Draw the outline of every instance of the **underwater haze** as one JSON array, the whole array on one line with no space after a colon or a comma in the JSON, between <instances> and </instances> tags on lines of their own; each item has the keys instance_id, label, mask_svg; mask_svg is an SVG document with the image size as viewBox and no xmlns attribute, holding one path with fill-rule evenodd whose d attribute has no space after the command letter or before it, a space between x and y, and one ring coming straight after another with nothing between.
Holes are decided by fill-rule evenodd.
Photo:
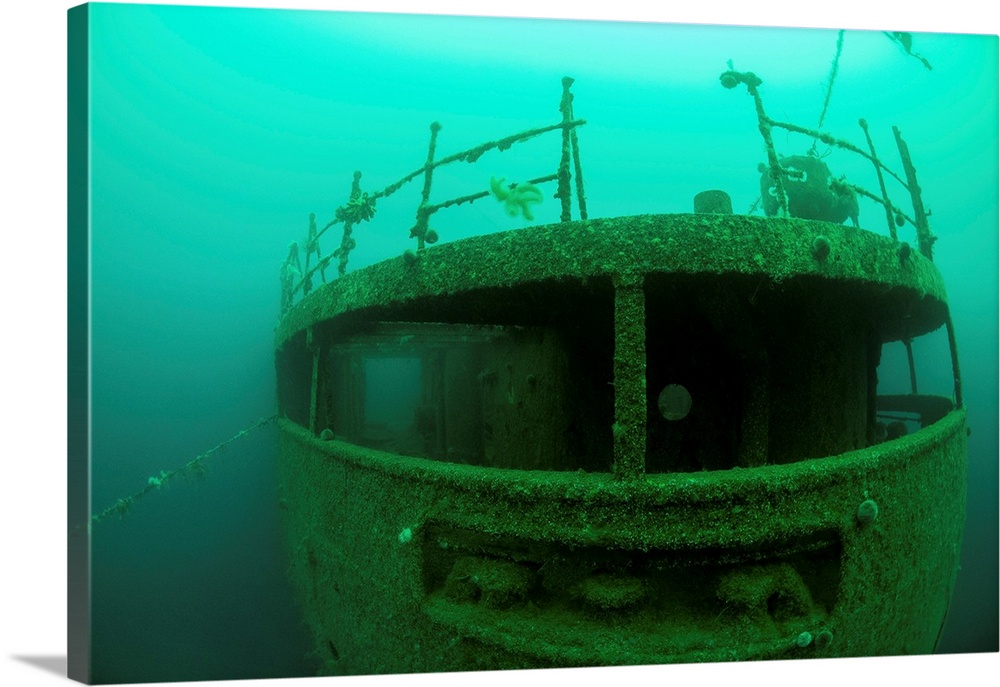
<instances>
[{"instance_id":1,"label":"underwater haze","mask_svg":"<svg viewBox=\"0 0 1000 687\"><path fill-rule=\"evenodd\" d=\"M908 142L935 234L934 261L944 278L957 334L969 427L968 508L962 562L940 652L997 651L998 273L998 37L915 33L908 42L877 31L845 30L836 73L838 31L382 14L90 3L89 7L91 151L92 503L96 513L275 413L274 333L280 306L279 270L292 240L304 245L312 212L321 228L348 199L355 170L365 191L381 189L425 164L431 122L439 122L438 157L560 120L561 79L571 75L581 155L590 218L691 211L694 195L713 188L729 193L735 212L761 214L758 164L766 160L753 103L743 88L725 90L718 77L729 68L756 73L768 115L815 128L833 77L822 129L864 147L858 119L867 119L876 149L897 169L893 125ZM92 551L92 679L99 683L305 676L316 673L310 640L287 579L276 484L277 434L273 422L249 433L204 461L204 474L171 480L135 503L127 514L94 524ZM558 137L543 137L435 172L434 200L488 190L491 177L522 180L551 172L559 158ZM380 201L373 221L356 226L348 271L415 249L409 234L420 200L419 181ZM442 243L559 220L559 201L547 196L528 221L489 197L440 212L433 223ZM922 391L952 396L951 365L943 330L916 344ZM870 164L833 148L824 159L832 171L868 188L878 188ZM900 393L910 388L904 357L887 347L879 384ZM861 198L860 226L886 234L886 219L880 206ZM774 131L779 153L805 154L813 139ZM320 241L327 253L341 240L331 232ZM916 243L910 227L900 237Z\"/></svg>"}]
</instances>

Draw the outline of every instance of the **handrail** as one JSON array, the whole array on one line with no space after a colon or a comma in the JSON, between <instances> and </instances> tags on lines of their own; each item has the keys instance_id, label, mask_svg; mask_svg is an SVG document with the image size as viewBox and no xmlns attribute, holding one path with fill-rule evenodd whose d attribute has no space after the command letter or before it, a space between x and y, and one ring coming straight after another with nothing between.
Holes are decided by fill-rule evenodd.
<instances>
[{"instance_id":1,"label":"handrail","mask_svg":"<svg viewBox=\"0 0 1000 687\"><path fill-rule=\"evenodd\" d=\"M766 114L758 88L763 82L754 72L740 72L731 67L719 76L722 86L730 90L743 83L754 100L759 129L763 138L768 158L768 172L773 180L779 216L788 216L788 201L783 180L789 173L780 163L771 134L772 128L780 128L790 132L805 135L831 146L843 149L867 159L874 166L881 190L880 196L861 187L842 180L833 180L830 185L832 191L852 192L870 199L884 207L890 236L898 241L896 227L909 223L915 227L919 249L924 256L932 260L932 247L937 238L932 234L927 218L929 213L924 210L916 175L906 144L895 125L893 130L905 174L905 179L888 167L877 157L868 129L868 123L863 119L859 119L859 126L863 129L869 148L868 152L847 141L835 137L829 133L791 123L774 120ZM883 172L894 178L909 192L914 209L912 218L891 202L885 187ZM901 252L901 256L908 255L908 249Z\"/></svg>"},{"instance_id":2,"label":"handrail","mask_svg":"<svg viewBox=\"0 0 1000 687\"><path fill-rule=\"evenodd\" d=\"M363 193L360 186L361 172L355 171L348 201L335 209L334 218L317 230L314 213L310 215L304 269L297 243L292 243L280 273L282 289L281 308L282 315L291 307L297 294L307 295L311 290L317 271L323 282L327 280L325 270L334 258L339 258L338 275L346 274L349 254L357 246L352 229L357 225L371 220L376 214L376 201L389 197L405 185L423 175L424 183L414 225L410 229L409 237L417 239L417 257L425 247L438 239L437 232L428 227L429 217L438 211L452 206L475 201L490 195L492 191L482 191L434 203L430 202L433 171L441 166L458 162L476 163L482 155L492 150L506 151L514 145L553 131L562 131L563 146L557 172L521 182L530 186L557 180L559 187L555 196L562 201L561 222L570 221L571 195L570 178L575 171L580 218L586 219L586 208L577 134L575 130L587 121L573 117L571 85L574 81L570 76L562 79L563 94L560 106L562 120L558 123L534 128L480 144L453 154L435 159L438 132L442 129L440 122L430 124L431 135L426 163L380 190ZM339 247L325 256L320 251L319 239L332 227L343 223L344 230ZM313 252L317 255L315 264L310 265Z\"/></svg>"}]
</instances>

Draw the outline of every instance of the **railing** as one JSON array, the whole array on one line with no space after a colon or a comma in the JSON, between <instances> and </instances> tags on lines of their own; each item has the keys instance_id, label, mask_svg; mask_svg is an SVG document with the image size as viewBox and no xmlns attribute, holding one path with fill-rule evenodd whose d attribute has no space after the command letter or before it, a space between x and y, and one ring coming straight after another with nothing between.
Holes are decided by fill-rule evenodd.
<instances>
[{"instance_id":1,"label":"railing","mask_svg":"<svg viewBox=\"0 0 1000 687\"><path fill-rule=\"evenodd\" d=\"M571 179L575 176L575 186L580 220L588 218L576 128L587 122L574 117L570 87L575 80L565 76L562 81L563 90L560 105L561 121L555 124L525 131L498 140L486 142L465 151L435 159L438 134L442 127L437 121L431 124L427 159L422 166L381 190L369 193L361 190L361 171L355 171L347 202L336 209L333 219L318 230L314 214L310 214L304 267L300 258L298 244L293 242L280 274L282 288L281 309L282 315L292 306L298 293L304 296L310 292L317 272L324 283L327 279L326 269L336 257L339 276L346 273L350 252L357 246L352 230L360 223L370 221L375 215L377 201L388 197L410 182L423 177L421 199L409 237L417 239L416 252L409 250L403 254L409 260L416 260L425 246L438 240L437 232L429 227L429 218L442 209L472 202L491 195L504 202L511 213L522 212L527 219L531 219L530 204L539 201L542 196L536 185L555 181L557 185L555 196L561 203L561 222L571 221L572 197ZM491 189L435 203L430 202L434 169L456 162L475 163L483 154L492 150L506 151L513 145L553 131L562 131L561 155L556 172L515 184L505 184L503 179L491 179ZM339 247L325 256L321 253L319 239L335 225L344 225ZM315 253L316 263L310 267L311 258Z\"/></svg>"},{"instance_id":2,"label":"railing","mask_svg":"<svg viewBox=\"0 0 1000 687\"><path fill-rule=\"evenodd\" d=\"M831 180L830 189L833 193L854 193L870 199L884 207L890 238L898 242L897 229L908 223L915 227L919 252L929 260L933 260L932 247L937 238L931 231L928 220L930 212L925 210L916 176L908 148L897 127L893 126L893 133L904 170L905 180L878 159L865 119L859 119L859 125L864 133L868 148L867 152L849 142L836 138L828 133L772 119L765 113L758 87L764 82L752 72L739 72L731 68L719 76L723 88L732 89L742 83L754 99L759 129L763 138L768 158L768 172L773 180L779 216L788 216L788 201L782 179L795 173L781 166L771 135L772 127L812 137L816 141L852 152L868 160L874 166L880 189L879 195L843 180ZM963 407L962 384L953 322L950 313L945 319L954 379L954 399L956 408ZM885 175L889 175L901 184L909 193L913 208L912 218L891 202L886 188ZM910 336L902 339L907 351L910 374L912 395L917 393L916 377ZM901 261L908 259L911 247L905 242L899 242L898 254ZM917 57L929 67L927 61L907 48L907 52Z\"/></svg>"},{"instance_id":3,"label":"railing","mask_svg":"<svg viewBox=\"0 0 1000 687\"><path fill-rule=\"evenodd\" d=\"M919 250L927 259L932 259L932 247L937 238L932 234L928 220L929 212L925 211L921 197L921 192L907 146L896 126L892 128L904 170L906 180L883 164L877 156L865 119L859 119L859 124L865 135L868 151L824 132L772 119L765 112L758 87L764 82L752 72L740 72L731 68L720 75L720 82L726 89L732 89L743 83L754 100L760 132L764 141L768 160L767 171L773 181L779 216L788 216L788 199L783 179L794 174L781 166L770 131L776 127L794 133L803 134L827 145L837 147L864 157L874 166L880 189L879 195L841 179L831 181L830 189L835 195L854 193L870 199L884 207L890 237L898 242L897 229L907 223L915 227ZM896 179L909 193L913 207L912 218L891 202L884 182L886 175ZM900 243L900 256L903 260L908 254L909 244Z\"/></svg>"}]
</instances>

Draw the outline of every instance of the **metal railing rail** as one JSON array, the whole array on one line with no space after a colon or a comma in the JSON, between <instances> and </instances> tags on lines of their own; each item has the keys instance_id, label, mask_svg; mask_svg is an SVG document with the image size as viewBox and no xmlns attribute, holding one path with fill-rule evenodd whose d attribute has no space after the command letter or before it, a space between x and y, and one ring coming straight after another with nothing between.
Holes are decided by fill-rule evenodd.
<instances>
[{"instance_id":1,"label":"metal railing rail","mask_svg":"<svg viewBox=\"0 0 1000 687\"><path fill-rule=\"evenodd\" d=\"M372 220L376 212L376 201L387 198L410 182L423 176L423 187L414 225L410 228L409 237L417 239L417 254L438 239L437 232L429 227L429 218L440 210L465 203L470 203L495 193L496 189L478 192L434 203L430 202L434 169L457 162L476 163L483 154L493 150L506 151L514 145L553 131L562 131L561 157L556 172L507 186L510 191L518 187L527 188L554 181L558 183L554 197L561 201L560 221L571 221L572 180L574 173L579 219L587 219L587 214L577 134L576 129L587 122L573 116L571 84L575 81L570 76L562 79L563 94L560 103L561 121L555 124L535 128L483 143L463 151L435 159L440 122L431 123L427 159L423 165L382 189L372 192L362 192L360 181L363 173L355 170L348 201L335 209L334 218L318 229L314 214L310 214L304 266L299 255L299 245L293 242L279 274L282 286L281 309L282 315L291 307L297 294L308 295L317 276L325 283L327 279L326 269L336 257L339 276L346 273L349 255L356 246L353 230L358 224ZM319 240L331 227L343 224L343 232L339 246L327 255L322 254ZM310 264L315 253L316 263Z\"/></svg>"},{"instance_id":2,"label":"metal railing rail","mask_svg":"<svg viewBox=\"0 0 1000 687\"><path fill-rule=\"evenodd\" d=\"M916 177L916 171L912 163L907 146L896 126L892 128L904 170L905 179L888 167L877 157L866 120L859 118L859 125L863 130L868 147L868 151L825 132L773 119L766 114L758 88L763 82L754 72L740 72L731 68L720 75L720 82L726 89L732 89L741 84L745 85L749 94L753 97L758 120L758 126L764 142L768 160L767 170L774 182L775 195L778 205L778 216L788 216L788 200L783 179L790 174L780 163L771 134L773 127L810 137L827 145L845 150L867 159L874 167L879 183L880 193L876 194L860 186L842 180L832 180L830 189L836 193L855 193L882 205L884 209L890 237L898 242L897 229L907 223L915 227L919 251L926 257L932 260L932 247L937 238L931 231L928 220L929 212L925 211ZM912 218L890 200L885 183L886 173L897 181L909 192L913 208Z\"/></svg>"}]
</instances>

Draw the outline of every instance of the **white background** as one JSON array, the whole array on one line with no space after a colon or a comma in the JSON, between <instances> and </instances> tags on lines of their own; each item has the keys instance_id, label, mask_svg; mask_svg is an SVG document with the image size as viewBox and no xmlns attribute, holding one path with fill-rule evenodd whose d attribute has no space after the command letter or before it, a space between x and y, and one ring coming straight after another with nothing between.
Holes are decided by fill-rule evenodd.
<instances>
[{"instance_id":1,"label":"white background","mask_svg":"<svg viewBox=\"0 0 1000 687\"><path fill-rule=\"evenodd\" d=\"M65 299L66 10L74 4L55 0L8 0L0 10L0 114L3 136L0 152L0 192L3 247L0 292L3 308L0 426L7 441L2 442L0 489L4 542L0 578L0 684L22 686L59 684L64 681L66 648L65 461L66 354ZM158 4L325 9L760 25L998 34L996 11L989 0L950 0L946 2L838 0L832 3L718 0L656 5L649 0L590 1L508 0L472 10L468 0L317 0L245 2L162 1ZM587 686L619 681L643 685L715 683L825 685L851 680L864 684L886 681L925 684L954 682L991 683L1000 672L1000 655L981 655L742 664L735 665L646 667L463 675L254 681L265 686L324 683L354 685L507 684L512 680L534 685L560 679ZM243 682L225 681L212 684L237 685Z\"/></svg>"}]
</instances>

